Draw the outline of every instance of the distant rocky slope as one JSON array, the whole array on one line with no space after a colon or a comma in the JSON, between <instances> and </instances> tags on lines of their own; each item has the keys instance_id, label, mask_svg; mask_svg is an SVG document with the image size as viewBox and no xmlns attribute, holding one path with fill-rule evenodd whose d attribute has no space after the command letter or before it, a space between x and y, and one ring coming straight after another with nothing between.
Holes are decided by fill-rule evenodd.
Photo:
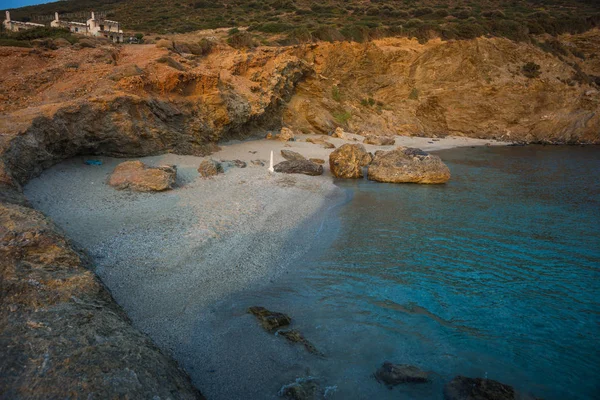
<instances>
[{"instance_id":1,"label":"distant rocky slope","mask_svg":"<svg viewBox=\"0 0 600 400\"><path fill-rule=\"evenodd\" d=\"M596 30L581 35L561 37L563 44L576 51L556 56L528 44L516 44L505 39L479 39L462 42L431 41L425 44L405 39L389 39L367 43L323 43L293 47L238 50L217 43L208 55L193 55L168 40L165 48L148 45L115 47L99 43L73 46L61 43L57 50L0 47L0 263L0 349L0 392L11 398L117 397L140 398L201 398L183 371L132 326L80 254L47 218L29 207L20 186L44 169L68 157L84 154L139 156L168 152L203 155L210 153L220 140L246 137L285 125L296 130L327 133L340 126L357 133L417 135L461 135L529 142L566 143L600 143L600 97L592 77L600 75L600 34Z\"/></svg>"}]
</instances>

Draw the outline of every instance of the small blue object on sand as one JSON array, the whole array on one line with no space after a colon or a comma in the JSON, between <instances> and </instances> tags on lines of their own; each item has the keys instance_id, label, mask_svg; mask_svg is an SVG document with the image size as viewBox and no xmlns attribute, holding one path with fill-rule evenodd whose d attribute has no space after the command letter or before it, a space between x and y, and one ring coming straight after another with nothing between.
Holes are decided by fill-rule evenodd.
<instances>
[{"instance_id":1,"label":"small blue object on sand","mask_svg":"<svg viewBox=\"0 0 600 400\"><path fill-rule=\"evenodd\" d=\"M87 165L102 165L102 161L100 160L89 159L84 161L84 163Z\"/></svg>"}]
</instances>

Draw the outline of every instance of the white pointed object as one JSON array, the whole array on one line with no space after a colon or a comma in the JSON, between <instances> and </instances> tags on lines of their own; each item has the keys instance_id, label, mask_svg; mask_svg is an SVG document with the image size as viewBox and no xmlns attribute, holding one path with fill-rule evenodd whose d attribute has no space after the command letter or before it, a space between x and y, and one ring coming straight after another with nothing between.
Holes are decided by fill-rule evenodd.
<instances>
[{"instance_id":1,"label":"white pointed object","mask_svg":"<svg viewBox=\"0 0 600 400\"><path fill-rule=\"evenodd\" d=\"M273 151L271 151L270 158L270 165L268 170L270 170L268 171L272 173L274 172L273 161Z\"/></svg>"}]
</instances>

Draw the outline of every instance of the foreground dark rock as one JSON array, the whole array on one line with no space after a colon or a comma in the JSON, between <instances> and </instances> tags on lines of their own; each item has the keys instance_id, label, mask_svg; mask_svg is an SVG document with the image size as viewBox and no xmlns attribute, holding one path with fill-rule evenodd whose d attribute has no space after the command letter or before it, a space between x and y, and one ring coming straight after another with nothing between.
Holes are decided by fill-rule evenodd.
<instances>
[{"instance_id":1,"label":"foreground dark rock","mask_svg":"<svg viewBox=\"0 0 600 400\"><path fill-rule=\"evenodd\" d=\"M402 364L396 364L386 361L376 372L374 376L379 381L389 386L393 386L404 383L424 383L428 381L428 373L415 366Z\"/></svg>"},{"instance_id":2,"label":"foreground dark rock","mask_svg":"<svg viewBox=\"0 0 600 400\"><path fill-rule=\"evenodd\" d=\"M292 161L284 161L275 165L274 168L275 172L285 173L292 174L303 174L312 176L323 175L323 167L311 161L307 160L294 160Z\"/></svg>"},{"instance_id":3,"label":"foreground dark rock","mask_svg":"<svg viewBox=\"0 0 600 400\"><path fill-rule=\"evenodd\" d=\"M341 178L362 178L363 176L362 168L371 162L371 155L366 151L364 146L360 144L344 144L330 154L329 161L332 174L336 177Z\"/></svg>"},{"instance_id":4,"label":"foreground dark rock","mask_svg":"<svg viewBox=\"0 0 600 400\"><path fill-rule=\"evenodd\" d=\"M299 161L306 160L306 158L300 154L294 151L284 149L280 152L283 158L289 161Z\"/></svg>"},{"instance_id":5,"label":"foreground dark rock","mask_svg":"<svg viewBox=\"0 0 600 400\"><path fill-rule=\"evenodd\" d=\"M188 377L173 360L161 352L144 334L133 328L123 310L115 303L110 294L91 270L86 259L71 246L55 225L41 213L22 204L12 204L5 201L0 204L0 328L0 397L8 399L120 398L141 399L202 399L201 394L192 385ZM16 200L23 195L13 190L12 198ZM11 189L3 186L2 191Z\"/></svg>"},{"instance_id":6,"label":"foreground dark rock","mask_svg":"<svg viewBox=\"0 0 600 400\"><path fill-rule=\"evenodd\" d=\"M268 310L266 308L257 306L253 306L248 309L248 312L256 317L259 321L265 330L272 332L283 327L288 326L291 322L291 318L285 314Z\"/></svg>"},{"instance_id":7,"label":"foreground dark rock","mask_svg":"<svg viewBox=\"0 0 600 400\"><path fill-rule=\"evenodd\" d=\"M515 390L512 387L490 379L476 378L472 378L461 376L457 376L452 381L445 385L444 390L444 398L447 400L512 400L516 398Z\"/></svg>"},{"instance_id":8,"label":"foreground dark rock","mask_svg":"<svg viewBox=\"0 0 600 400\"><path fill-rule=\"evenodd\" d=\"M390 137L382 136L369 135L364 139L363 143L368 144L382 146L390 145L394 145L396 140Z\"/></svg>"},{"instance_id":9,"label":"foreground dark rock","mask_svg":"<svg viewBox=\"0 0 600 400\"><path fill-rule=\"evenodd\" d=\"M419 149L404 147L402 146L390 151L377 151L372 162L369 167L368 172L368 179L373 181L393 183L410 183L433 184L439 184L447 182L450 178L450 172L448 168L441 160L438 156L431 155Z\"/></svg>"},{"instance_id":10,"label":"foreground dark rock","mask_svg":"<svg viewBox=\"0 0 600 400\"><path fill-rule=\"evenodd\" d=\"M307 351L315 355L324 356L321 352L317 350L315 346L309 341L298 331L294 329L288 330L281 330L277 332L277 335L285 337L289 341L293 343L298 343L303 344Z\"/></svg>"},{"instance_id":11,"label":"foreground dark rock","mask_svg":"<svg viewBox=\"0 0 600 400\"><path fill-rule=\"evenodd\" d=\"M127 161L120 164L115 168L108 181L109 185L119 190L128 189L135 191L146 192L170 190L175 183L177 170L175 166L170 166L166 165L153 168L146 165L140 161Z\"/></svg>"},{"instance_id":12,"label":"foreground dark rock","mask_svg":"<svg viewBox=\"0 0 600 400\"><path fill-rule=\"evenodd\" d=\"M207 178L218 175L219 173L223 173L223 168L220 163L214 160L210 159L209 160L205 160L201 162L199 166L198 171L202 177Z\"/></svg>"}]
</instances>

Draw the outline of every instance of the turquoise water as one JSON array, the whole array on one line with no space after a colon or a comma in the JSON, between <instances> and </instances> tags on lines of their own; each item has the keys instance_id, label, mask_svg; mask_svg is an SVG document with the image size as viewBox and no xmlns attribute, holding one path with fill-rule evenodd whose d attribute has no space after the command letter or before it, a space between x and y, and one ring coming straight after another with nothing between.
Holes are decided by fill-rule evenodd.
<instances>
[{"instance_id":1,"label":"turquoise water","mask_svg":"<svg viewBox=\"0 0 600 400\"><path fill-rule=\"evenodd\" d=\"M548 399L600 399L600 147L518 147L454 149L438 153L451 167L453 178L447 185L436 186L383 184L366 181L339 181L351 199L328 216L311 257L301 261L293 273L266 292L249 295L249 302L259 303L290 313L307 336L328 355L327 360L309 362L310 372L339 387L334 398L441 398L443 384L458 374L492 378L514 386L519 391ZM389 390L376 383L370 375L384 361L415 364L434 373L434 383L422 386L406 386Z\"/></svg>"}]
</instances>

